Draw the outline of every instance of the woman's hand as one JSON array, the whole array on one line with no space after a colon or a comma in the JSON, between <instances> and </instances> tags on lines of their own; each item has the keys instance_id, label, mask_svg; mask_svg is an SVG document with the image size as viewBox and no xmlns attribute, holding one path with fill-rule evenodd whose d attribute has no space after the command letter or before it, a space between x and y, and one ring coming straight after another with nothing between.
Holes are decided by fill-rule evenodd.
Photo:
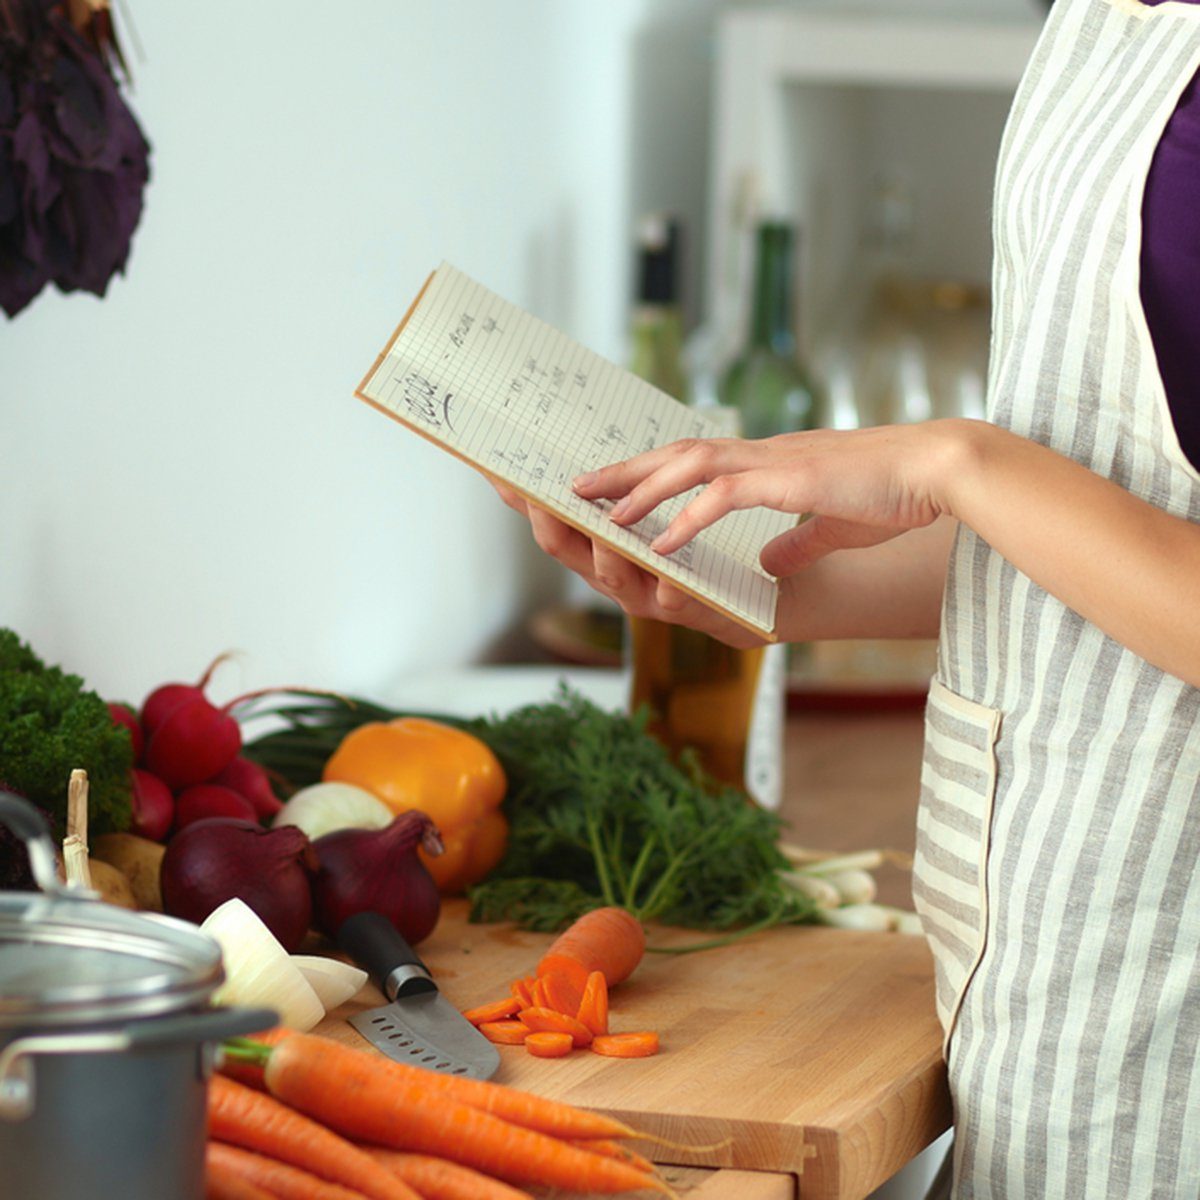
<instances>
[{"instance_id":1,"label":"woman's hand","mask_svg":"<svg viewBox=\"0 0 1200 1200\"><path fill-rule=\"evenodd\" d=\"M628 614L688 626L737 647L763 645L763 640L735 622L727 619L670 584L639 568L633 563L534 505L528 504L519 494L493 479L493 486L508 506L528 519L536 542L544 551L580 576L596 590L612 599Z\"/></svg>"},{"instance_id":2,"label":"woman's hand","mask_svg":"<svg viewBox=\"0 0 1200 1200\"><path fill-rule=\"evenodd\" d=\"M769 542L760 555L763 568L774 576L790 576L835 550L872 547L908 531L931 525L946 508L936 486L956 445L952 421L849 431L818 430L751 441L732 439L695 439L676 442L577 478L574 490L585 499L617 499L610 517L620 525L633 525L668 498L706 484L651 546L664 555L674 552L730 511L761 506L798 515L810 514L809 519Z\"/></svg>"}]
</instances>

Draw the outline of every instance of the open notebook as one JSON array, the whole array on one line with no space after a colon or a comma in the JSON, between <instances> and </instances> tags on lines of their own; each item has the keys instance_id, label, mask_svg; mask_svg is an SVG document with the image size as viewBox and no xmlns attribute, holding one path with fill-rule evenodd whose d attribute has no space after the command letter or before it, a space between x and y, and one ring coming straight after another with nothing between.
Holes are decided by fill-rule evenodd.
<instances>
[{"instance_id":1,"label":"open notebook","mask_svg":"<svg viewBox=\"0 0 1200 1200\"><path fill-rule=\"evenodd\" d=\"M571 482L580 473L684 437L718 436L722 431L715 423L498 296L447 263L433 273L355 394L551 513L766 638L775 641L777 582L757 564L762 545L795 524L796 517L761 509L730 513L671 556L656 555L648 546L693 493L671 499L633 527L620 527L608 518L611 502L582 500L572 491Z\"/></svg>"}]
</instances>

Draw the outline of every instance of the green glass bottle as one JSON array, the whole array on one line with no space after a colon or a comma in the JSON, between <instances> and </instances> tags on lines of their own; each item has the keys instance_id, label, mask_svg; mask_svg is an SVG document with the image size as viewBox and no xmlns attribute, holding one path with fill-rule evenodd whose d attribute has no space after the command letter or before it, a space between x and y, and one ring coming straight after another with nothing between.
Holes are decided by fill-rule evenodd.
<instances>
[{"instance_id":1,"label":"green glass bottle","mask_svg":"<svg viewBox=\"0 0 1200 1200\"><path fill-rule=\"evenodd\" d=\"M815 428L819 421L817 389L810 374L797 352L793 289L794 234L791 224L779 221L762 222L757 229L752 316L747 344L725 370L718 392L722 403L739 409L744 437L755 438Z\"/></svg>"},{"instance_id":2,"label":"green glass bottle","mask_svg":"<svg viewBox=\"0 0 1200 1200\"><path fill-rule=\"evenodd\" d=\"M683 320L678 301L678 267L680 251L680 227L678 221L666 215L653 214L642 219L638 232L637 297L631 320L632 342L630 368L632 372L678 400L687 402L687 382L681 363L683 336Z\"/></svg>"}]
</instances>

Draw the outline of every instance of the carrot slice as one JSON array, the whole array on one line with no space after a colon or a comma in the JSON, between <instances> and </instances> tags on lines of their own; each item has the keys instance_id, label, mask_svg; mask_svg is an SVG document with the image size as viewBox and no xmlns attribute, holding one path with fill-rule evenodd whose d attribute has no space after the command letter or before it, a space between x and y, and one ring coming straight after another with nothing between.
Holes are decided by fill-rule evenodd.
<instances>
[{"instance_id":1,"label":"carrot slice","mask_svg":"<svg viewBox=\"0 0 1200 1200\"><path fill-rule=\"evenodd\" d=\"M603 972L594 971L589 974L577 1011L577 1018L596 1036L608 1034L608 1003L607 986Z\"/></svg>"},{"instance_id":2,"label":"carrot slice","mask_svg":"<svg viewBox=\"0 0 1200 1200\"><path fill-rule=\"evenodd\" d=\"M535 1006L518 1012L518 1020L531 1031L566 1032L576 1046L585 1046L591 1043L593 1035L589 1028L574 1017L550 1008Z\"/></svg>"},{"instance_id":3,"label":"carrot slice","mask_svg":"<svg viewBox=\"0 0 1200 1200\"><path fill-rule=\"evenodd\" d=\"M554 972L562 972L573 980L581 991L586 985L587 975L594 970L601 970L610 988L629 976L642 959L645 949L645 933L641 925L627 910L612 905L592 910L579 918L553 941L537 965L538 977Z\"/></svg>"},{"instance_id":4,"label":"carrot slice","mask_svg":"<svg viewBox=\"0 0 1200 1200\"><path fill-rule=\"evenodd\" d=\"M509 997L487 1003L464 1011L463 1016L473 1024L479 1025L484 1022L500 1020L514 1015L523 1005L517 996Z\"/></svg>"},{"instance_id":5,"label":"carrot slice","mask_svg":"<svg viewBox=\"0 0 1200 1200\"><path fill-rule=\"evenodd\" d=\"M533 976L514 980L510 984L510 992L521 1001L521 1007L529 1007L534 1004L532 990L535 980Z\"/></svg>"},{"instance_id":6,"label":"carrot slice","mask_svg":"<svg viewBox=\"0 0 1200 1200\"><path fill-rule=\"evenodd\" d=\"M571 1016L577 1015L582 997L582 991L570 978L559 972L550 972L538 979L542 992L542 1005Z\"/></svg>"},{"instance_id":7,"label":"carrot slice","mask_svg":"<svg viewBox=\"0 0 1200 1200\"><path fill-rule=\"evenodd\" d=\"M659 1035L653 1031L638 1031L603 1035L594 1037L591 1043L591 1050L606 1056L630 1058L651 1056L659 1052Z\"/></svg>"},{"instance_id":8,"label":"carrot slice","mask_svg":"<svg viewBox=\"0 0 1200 1200\"><path fill-rule=\"evenodd\" d=\"M482 1034L492 1042L502 1044L522 1044L530 1028L518 1019L494 1021L482 1022L477 1027Z\"/></svg>"},{"instance_id":9,"label":"carrot slice","mask_svg":"<svg viewBox=\"0 0 1200 1200\"><path fill-rule=\"evenodd\" d=\"M563 1057L570 1053L574 1045L574 1040L569 1032L547 1030L530 1031L524 1042L526 1050L535 1057L552 1058Z\"/></svg>"}]
</instances>

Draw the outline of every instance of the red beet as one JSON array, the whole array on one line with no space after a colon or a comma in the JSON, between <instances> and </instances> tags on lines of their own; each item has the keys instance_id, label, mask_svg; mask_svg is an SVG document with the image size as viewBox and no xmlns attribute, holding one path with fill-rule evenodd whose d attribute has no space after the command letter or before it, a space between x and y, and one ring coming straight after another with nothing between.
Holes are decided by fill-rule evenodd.
<instances>
[{"instance_id":1,"label":"red beet","mask_svg":"<svg viewBox=\"0 0 1200 1200\"><path fill-rule=\"evenodd\" d=\"M167 715L150 736L145 751L145 765L176 790L212 779L236 757L241 747L241 736L238 724L226 709L214 707L202 694L181 702Z\"/></svg>"},{"instance_id":2,"label":"red beet","mask_svg":"<svg viewBox=\"0 0 1200 1200\"><path fill-rule=\"evenodd\" d=\"M175 827L178 831L197 821L219 817L257 822L257 817L249 801L231 789L217 784L203 783L186 788L179 793L175 802Z\"/></svg>"},{"instance_id":3,"label":"red beet","mask_svg":"<svg viewBox=\"0 0 1200 1200\"><path fill-rule=\"evenodd\" d=\"M156 688L144 700L140 715L140 723L145 736L149 738L172 711L184 702L198 697L203 698L204 692L217 666L228 658L229 654L222 654L212 661L197 684L168 683Z\"/></svg>"},{"instance_id":4,"label":"red beet","mask_svg":"<svg viewBox=\"0 0 1200 1200\"><path fill-rule=\"evenodd\" d=\"M238 756L213 778L212 782L232 789L248 800L254 809L260 821L267 821L283 808L283 803L275 794L271 787L266 771L258 764L249 759Z\"/></svg>"},{"instance_id":5,"label":"red beet","mask_svg":"<svg viewBox=\"0 0 1200 1200\"><path fill-rule=\"evenodd\" d=\"M133 748L134 762L140 762L142 756L144 745L143 733L137 717L131 706L118 702L108 702L107 706L111 718L116 725L126 728L129 732Z\"/></svg>"},{"instance_id":6,"label":"red beet","mask_svg":"<svg viewBox=\"0 0 1200 1200\"><path fill-rule=\"evenodd\" d=\"M163 842L175 818L175 801L170 790L162 780L146 770L135 768L132 772L132 814L130 832L153 841Z\"/></svg>"}]
</instances>

